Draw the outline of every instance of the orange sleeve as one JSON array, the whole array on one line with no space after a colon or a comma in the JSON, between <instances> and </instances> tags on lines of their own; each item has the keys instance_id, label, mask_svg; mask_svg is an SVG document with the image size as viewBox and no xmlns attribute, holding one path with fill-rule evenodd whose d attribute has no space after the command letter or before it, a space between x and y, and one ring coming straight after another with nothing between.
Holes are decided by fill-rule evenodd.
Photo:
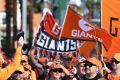
<instances>
[{"instance_id":1,"label":"orange sleeve","mask_svg":"<svg viewBox=\"0 0 120 80\"><path fill-rule=\"evenodd\" d=\"M119 80L120 78L116 77L114 77L110 74L108 74L108 78L107 76L108 80Z\"/></svg>"},{"instance_id":2,"label":"orange sleeve","mask_svg":"<svg viewBox=\"0 0 120 80\"><path fill-rule=\"evenodd\" d=\"M19 47L18 47L14 56L13 61L13 62L6 67L0 70L0 80L6 80L13 74L11 73L15 73L14 72L18 67L20 65L21 57L21 49L23 48Z\"/></svg>"}]
</instances>

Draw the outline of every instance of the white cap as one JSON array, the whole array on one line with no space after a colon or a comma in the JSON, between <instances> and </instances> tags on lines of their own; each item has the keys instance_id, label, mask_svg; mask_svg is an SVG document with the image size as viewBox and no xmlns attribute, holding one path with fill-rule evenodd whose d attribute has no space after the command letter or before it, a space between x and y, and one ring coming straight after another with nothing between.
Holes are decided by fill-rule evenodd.
<instances>
[{"instance_id":1,"label":"white cap","mask_svg":"<svg viewBox=\"0 0 120 80\"><path fill-rule=\"evenodd\" d=\"M72 5L80 6L81 4L81 0L70 0L69 4Z\"/></svg>"}]
</instances>

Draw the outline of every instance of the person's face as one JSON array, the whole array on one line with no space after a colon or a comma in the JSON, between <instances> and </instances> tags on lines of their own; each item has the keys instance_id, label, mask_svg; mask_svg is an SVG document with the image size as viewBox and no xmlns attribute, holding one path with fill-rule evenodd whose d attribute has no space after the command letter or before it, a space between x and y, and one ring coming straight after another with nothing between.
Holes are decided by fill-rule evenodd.
<instances>
[{"instance_id":1,"label":"person's face","mask_svg":"<svg viewBox=\"0 0 120 80\"><path fill-rule=\"evenodd\" d=\"M78 66L78 70L80 73L80 74L84 75L85 74L85 70L84 63L82 61Z\"/></svg>"},{"instance_id":2,"label":"person's face","mask_svg":"<svg viewBox=\"0 0 120 80\"><path fill-rule=\"evenodd\" d=\"M17 75L16 78L18 80L22 79L21 78L20 74L15 74Z\"/></svg>"},{"instance_id":3,"label":"person's face","mask_svg":"<svg viewBox=\"0 0 120 80\"><path fill-rule=\"evenodd\" d=\"M91 63L86 63L84 64L85 68L85 73L88 74L97 73L98 67L95 65Z\"/></svg>"},{"instance_id":4,"label":"person's face","mask_svg":"<svg viewBox=\"0 0 120 80\"><path fill-rule=\"evenodd\" d=\"M21 74L17 73L15 79L16 80L23 80L24 76Z\"/></svg>"},{"instance_id":5,"label":"person's face","mask_svg":"<svg viewBox=\"0 0 120 80\"><path fill-rule=\"evenodd\" d=\"M70 58L66 59L65 58L64 63L66 67L71 67L72 65L72 59Z\"/></svg>"},{"instance_id":6,"label":"person's face","mask_svg":"<svg viewBox=\"0 0 120 80\"><path fill-rule=\"evenodd\" d=\"M120 62L113 58L111 61L112 65L112 67L115 71L116 70L120 68Z\"/></svg>"},{"instance_id":7,"label":"person's face","mask_svg":"<svg viewBox=\"0 0 120 80\"><path fill-rule=\"evenodd\" d=\"M29 63L28 62L23 60L21 61L21 65L25 65Z\"/></svg>"},{"instance_id":8,"label":"person's face","mask_svg":"<svg viewBox=\"0 0 120 80\"><path fill-rule=\"evenodd\" d=\"M61 77L61 73L59 69L57 68L58 69L53 69L51 73L51 77L53 77L57 79L59 79Z\"/></svg>"}]
</instances>

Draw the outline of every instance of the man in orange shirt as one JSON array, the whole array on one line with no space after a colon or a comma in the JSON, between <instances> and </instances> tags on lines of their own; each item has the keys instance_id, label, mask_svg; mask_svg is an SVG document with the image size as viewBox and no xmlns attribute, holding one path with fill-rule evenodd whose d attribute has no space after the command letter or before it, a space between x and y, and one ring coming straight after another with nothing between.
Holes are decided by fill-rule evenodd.
<instances>
[{"instance_id":1,"label":"man in orange shirt","mask_svg":"<svg viewBox=\"0 0 120 80\"><path fill-rule=\"evenodd\" d=\"M96 57L92 57L90 58L86 59L88 60L83 61L84 63L85 70L85 74L82 78L82 80L101 80L102 76L102 75L97 72L102 68L102 64L100 60L99 61ZM103 80L103 79L102 78L102 80Z\"/></svg>"},{"instance_id":2,"label":"man in orange shirt","mask_svg":"<svg viewBox=\"0 0 120 80\"><path fill-rule=\"evenodd\" d=\"M8 66L4 68L0 68L0 80L6 80L17 70L20 65L21 57L21 51L24 44L24 38L23 40L24 33L22 32L18 34L17 38L18 42L16 43L18 43L18 47L14 56L13 61L14 62L11 62Z\"/></svg>"},{"instance_id":3,"label":"man in orange shirt","mask_svg":"<svg viewBox=\"0 0 120 80\"><path fill-rule=\"evenodd\" d=\"M117 54L113 55L113 58L111 60L113 71L109 74L108 74L107 78L110 80L120 80L120 53L115 53Z\"/></svg>"}]
</instances>

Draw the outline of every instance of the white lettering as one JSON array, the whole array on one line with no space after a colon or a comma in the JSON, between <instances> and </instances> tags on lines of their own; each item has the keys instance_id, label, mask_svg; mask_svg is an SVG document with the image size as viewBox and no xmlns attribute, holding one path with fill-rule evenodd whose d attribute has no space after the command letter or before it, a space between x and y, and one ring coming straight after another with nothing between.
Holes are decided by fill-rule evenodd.
<instances>
[{"instance_id":1,"label":"white lettering","mask_svg":"<svg viewBox=\"0 0 120 80\"><path fill-rule=\"evenodd\" d=\"M66 51L70 50L69 49L70 44L69 46L70 43L70 40L68 40L70 39L66 40Z\"/></svg>"},{"instance_id":2,"label":"white lettering","mask_svg":"<svg viewBox=\"0 0 120 80\"><path fill-rule=\"evenodd\" d=\"M77 30L73 29L72 32L72 36L75 37L77 36Z\"/></svg>"},{"instance_id":3,"label":"white lettering","mask_svg":"<svg viewBox=\"0 0 120 80\"><path fill-rule=\"evenodd\" d=\"M77 49L76 48L76 41L71 40L71 48L70 46L71 50Z\"/></svg>"},{"instance_id":4,"label":"white lettering","mask_svg":"<svg viewBox=\"0 0 120 80\"><path fill-rule=\"evenodd\" d=\"M49 49L51 49L55 50L55 41L53 40L51 40L51 42L49 46Z\"/></svg>"},{"instance_id":5,"label":"white lettering","mask_svg":"<svg viewBox=\"0 0 120 80\"><path fill-rule=\"evenodd\" d=\"M36 44L41 45L39 46L44 46L45 42L45 37L43 36L46 36L42 33L41 33L38 40Z\"/></svg>"},{"instance_id":6,"label":"white lettering","mask_svg":"<svg viewBox=\"0 0 120 80\"><path fill-rule=\"evenodd\" d=\"M59 35L60 31L59 27L58 29L58 25L59 24L55 23L52 29L52 33L56 34L54 35Z\"/></svg>"},{"instance_id":7,"label":"white lettering","mask_svg":"<svg viewBox=\"0 0 120 80\"><path fill-rule=\"evenodd\" d=\"M86 33L86 38L93 38L93 35L91 35L88 33Z\"/></svg>"},{"instance_id":8,"label":"white lettering","mask_svg":"<svg viewBox=\"0 0 120 80\"><path fill-rule=\"evenodd\" d=\"M53 39L47 35L41 32L41 33L37 42L37 46L39 46L39 47L44 49L56 51L61 52L74 51L76 50L76 43L73 43L77 41L75 40L68 39L64 40L59 40ZM70 47L71 47L71 48L70 49Z\"/></svg>"},{"instance_id":9,"label":"white lettering","mask_svg":"<svg viewBox=\"0 0 120 80\"><path fill-rule=\"evenodd\" d=\"M83 30L79 36L82 37L82 36L85 37L85 32Z\"/></svg>"},{"instance_id":10,"label":"white lettering","mask_svg":"<svg viewBox=\"0 0 120 80\"><path fill-rule=\"evenodd\" d=\"M87 39L92 40L96 40L100 42L104 41L100 38L96 36L83 31L80 32L80 30L73 29L72 32L71 36L72 35L74 37L78 37L85 40Z\"/></svg>"},{"instance_id":11,"label":"white lettering","mask_svg":"<svg viewBox=\"0 0 120 80\"><path fill-rule=\"evenodd\" d=\"M65 45L64 41L59 41L57 44L57 50L59 50L64 51L64 47Z\"/></svg>"},{"instance_id":12,"label":"white lettering","mask_svg":"<svg viewBox=\"0 0 120 80\"><path fill-rule=\"evenodd\" d=\"M48 43L50 39L49 37L45 36L46 38L45 46L43 47L47 48L48 44Z\"/></svg>"}]
</instances>

